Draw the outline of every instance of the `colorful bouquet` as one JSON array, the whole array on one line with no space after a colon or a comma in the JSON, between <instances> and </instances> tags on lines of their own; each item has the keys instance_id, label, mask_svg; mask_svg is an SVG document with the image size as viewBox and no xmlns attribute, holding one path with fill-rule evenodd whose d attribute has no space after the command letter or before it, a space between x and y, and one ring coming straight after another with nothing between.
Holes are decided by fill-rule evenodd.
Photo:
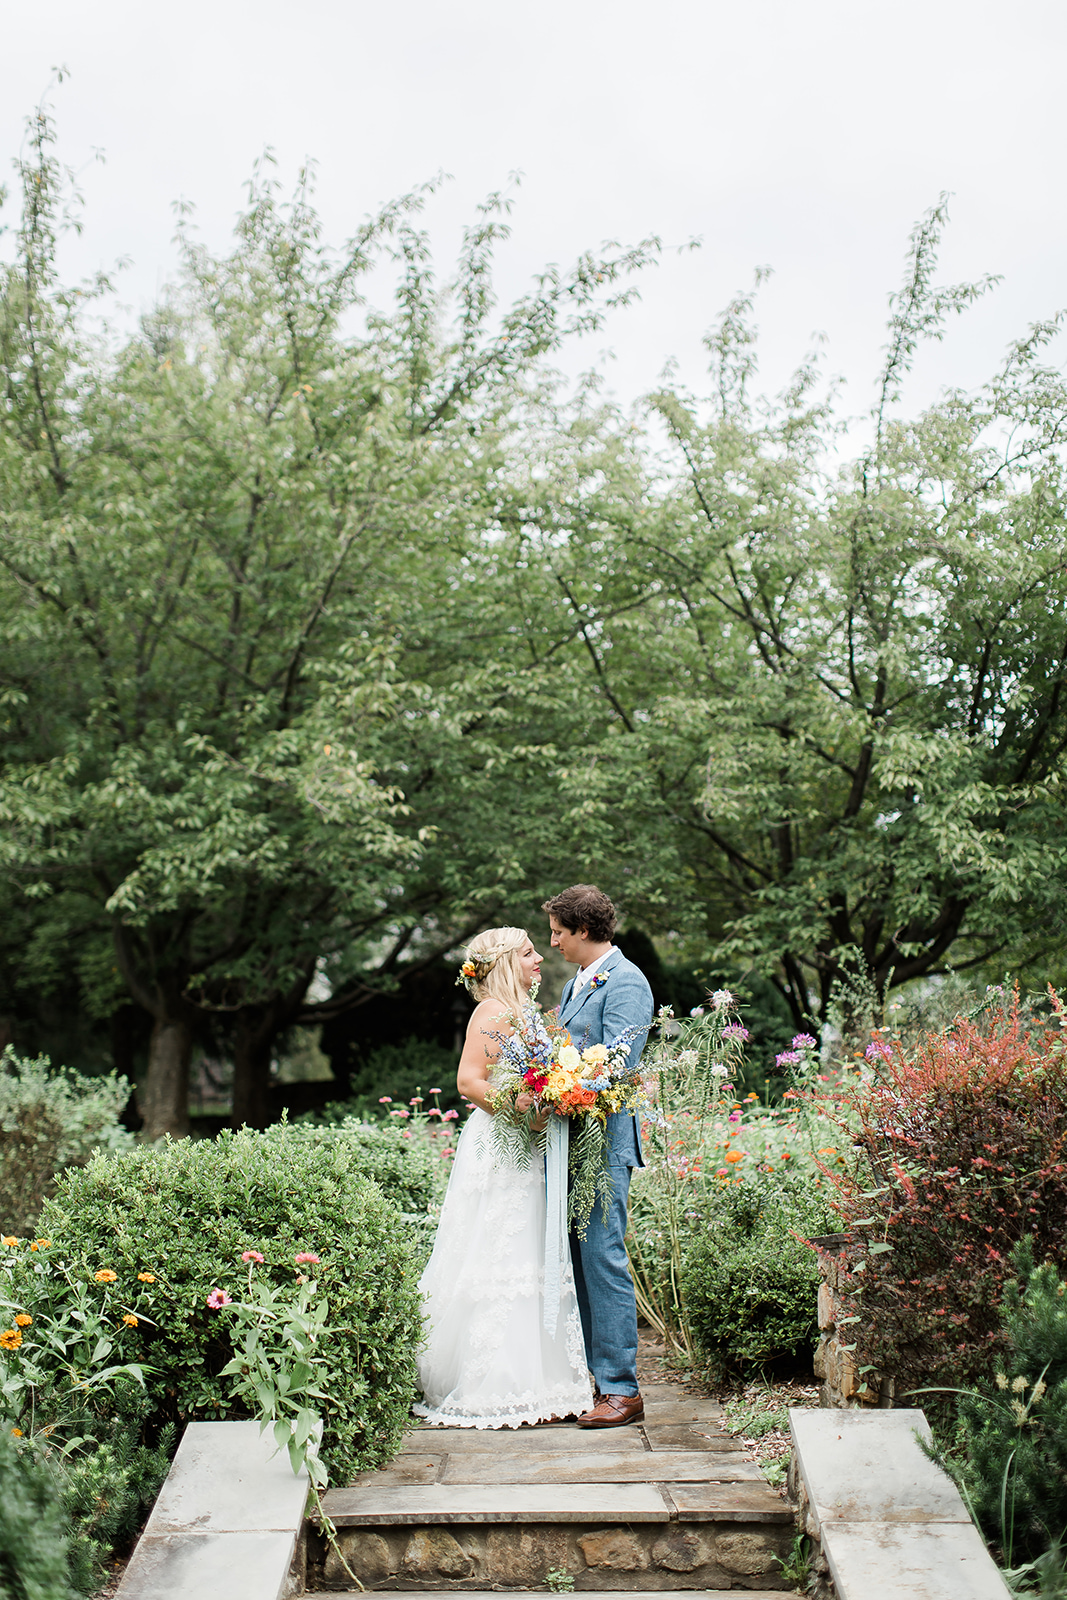
<instances>
[{"instance_id":1,"label":"colorful bouquet","mask_svg":"<svg viewBox=\"0 0 1067 1600\"><path fill-rule=\"evenodd\" d=\"M607 1157L607 1117L615 1113L640 1111L645 1103L645 1091L631 1057L631 1040L648 1032L648 1024L631 1027L609 1045L595 1044L581 1050L553 1019L528 1014L509 1035L493 1034L501 1049L490 1079L496 1142L504 1158L521 1167L544 1150L546 1121L551 1115L571 1120L569 1218L583 1237L597 1198L606 1212L613 1192ZM524 1113L516 1110L516 1100L525 1092L534 1096L533 1106Z\"/></svg>"}]
</instances>

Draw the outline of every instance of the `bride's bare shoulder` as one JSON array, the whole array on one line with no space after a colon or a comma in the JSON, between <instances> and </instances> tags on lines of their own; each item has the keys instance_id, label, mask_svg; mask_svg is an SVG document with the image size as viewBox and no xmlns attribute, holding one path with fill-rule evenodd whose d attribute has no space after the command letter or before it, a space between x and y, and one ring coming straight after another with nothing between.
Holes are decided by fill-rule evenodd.
<instances>
[{"instance_id":1,"label":"bride's bare shoulder","mask_svg":"<svg viewBox=\"0 0 1067 1600\"><path fill-rule=\"evenodd\" d=\"M468 1026L468 1032L476 1024L482 1029L489 1022L495 1022L502 1021L508 1017L509 1007L502 1001L496 998L487 998L477 1004L471 1016Z\"/></svg>"}]
</instances>

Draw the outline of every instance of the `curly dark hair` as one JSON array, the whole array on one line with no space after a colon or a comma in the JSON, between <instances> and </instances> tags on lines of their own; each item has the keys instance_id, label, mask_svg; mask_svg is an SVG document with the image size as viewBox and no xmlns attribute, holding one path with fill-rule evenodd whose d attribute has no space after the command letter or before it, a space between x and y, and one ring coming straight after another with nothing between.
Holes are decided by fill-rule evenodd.
<instances>
[{"instance_id":1,"label":"curly dark hair","mask_svg":"<svg viewBox=\"0 0 1067 1600\"><path fill-rule=\"evenodd\" d=\"M579 884L568 888L542 904L542 910L572 933L585 929L592 941L599 943L611 941L618 921L614 904L605 893L593 885Z\"/></svg>"}]
</instances>

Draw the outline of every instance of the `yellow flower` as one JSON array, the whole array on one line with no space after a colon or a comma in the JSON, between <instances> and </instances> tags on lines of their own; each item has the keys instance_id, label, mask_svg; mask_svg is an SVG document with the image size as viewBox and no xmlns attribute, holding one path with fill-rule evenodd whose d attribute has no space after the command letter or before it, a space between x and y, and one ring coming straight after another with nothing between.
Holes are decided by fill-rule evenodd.
<instances>
[{"instance_id":1,"label":"yellow flower","mask_svg":"<svg viewBox=\"0 0 1067 1600\"><path fill-rule=\"evenodd\" d=\"M16 1247L18 1243L16 1236L3 1236L2 1241L2 1245L6 1247Z\"/></svg>"},{"instance_id":2,"label":"yellow flower","mask_svg":"<svg viewBox=\"0 0 1067 1600\"><path fill-rule=\"evenodd\" d=\"M27 1327L31 1325L33 1320L29 1314L23 1313L19 1313L14 1320L17 1327Z\"/></svg>"},{"instance_id":3,"label":"yellow flower","mask_svg":"<svg viewBox=\"0 0 1067 1600\"><path fill-rule=\"evenodd\" d=\"M0 1334L0 1348L7 1350L15 1350L22 1344L22 1333L16 1328L12 1328Z\"/></svg>"},{"instance_id":4,"label":"yellow flower","mask_svg":"<svg viewBox=\"0 0 1067 1600\"><path fill-rule=\"evenodd\" d=\"M23 1430L17 1427L12 1427L11 1432L12 1436L17 1437L23 1437Z\"/></svg>"},{"instance_id":5,"label":"yellow flower","mask_svg":"<svg viewBox=\"0 0 1067 1600\"><path fill-rule=\"evenodd\" d=\"M608 1061L608 1051L605 1045L599 1043L591 1046L582 1052L581 1062L591 1065L602 1065Z\"/></svg>"},{"instance_id":6,"label":"yellow flower","mask_svg":"<svg viewBox=\"0 0 1067 1600\"><path fill-rule=\"evenodd\" d=\"M31 1244L31 1250L38 1250L50 1248L51 1241L47 1239L39 1239Z\"/></svg>"},{"instance_id":7,"label":"yellow flower","mask_svg":"<svg viewBox=\"0 0 1067 1600\"><path fill-rule=\"evenodd\" d=\"M572 1045L566 1045L559 1051L558 1064L560 1068L573 1072L577 1071L581 1064L581 1057L576 1047Z\"/></svg>"},{"instance_id":8,"label":"yellow flower","mask_svg":"<svg viewBox=\"0 0 1067 1600\"><path fill-rule=\"evenodd\" d=\"M143 1272L137 1275L139 1280L146 1283L154 1283L156 1279L155 1275L151 1273Z\"/></svg>"},{"instance_id":9,"label":"yellow flower","mask_svg":"<svg viewBox=\"0 0 1067 1600\"><path fill-rule=\"evenodd\" d=\"M94 1273L94 1280L103 1283L111 1283L117 1281L117 1273L110 1269L102 1269Z\"/></svg>"},{"instance_id":10,"label":"yellow flower","mask_svg":"<svg viewBox=\"0 0 1067 1600\"><path fill-rule=\"evenodd\" d=\"M139 1324L139 1319L133 1314L128 1313L123 1316L122 1320L125 1325L129 1327L137 1327Z\"/></svg>"}]
</instances>

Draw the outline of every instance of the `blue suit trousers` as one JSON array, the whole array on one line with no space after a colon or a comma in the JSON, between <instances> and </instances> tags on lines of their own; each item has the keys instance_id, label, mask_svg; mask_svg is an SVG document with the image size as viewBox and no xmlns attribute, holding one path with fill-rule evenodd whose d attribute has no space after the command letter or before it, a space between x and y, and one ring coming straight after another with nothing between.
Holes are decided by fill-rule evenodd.
<instances>
[{"instance_id":1,"label":"blue suit trousers","mask_svg":"<svg viewBox=\"0 0 1067 1600\"><path fill-rule=\"evenodd\" d=\"M598 1389L604 1394L635 1395L639 1392L636 1369L638 1339L636 1306L624 1240L627 1224L627 1206L632 1167L612 1162L610 1168L614 1191L605 1224L601 1203L594 1206L584 1242L572 1231L571 1248L575 1285L589 1365Z\"/></svg>"}]
</instances>

